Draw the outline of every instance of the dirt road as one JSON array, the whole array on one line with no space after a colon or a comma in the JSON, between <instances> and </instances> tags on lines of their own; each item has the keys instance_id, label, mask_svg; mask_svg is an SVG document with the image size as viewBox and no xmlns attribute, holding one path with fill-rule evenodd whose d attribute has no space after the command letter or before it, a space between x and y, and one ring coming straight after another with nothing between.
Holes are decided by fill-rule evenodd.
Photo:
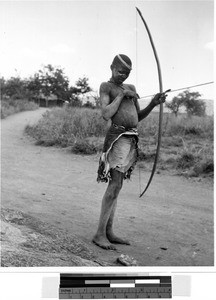
<instances>
[{"instance_id":1,"label":"dirt road","mask_svg":"<svg viewBox=\"0 0 216 300\"><path fill-rule=\"evenodd\" d=\"M213 236L213 187L211 183L195 182L179 177L160 174L155 176L149 190L143 198L138 198L139 188L139 175L137 170L134 174L130 182L126 182L120 195L116 214L115 227L116 233L125 237L131 241L131 246L119 245L117 251L102 250L90 242L97 228L102 196L107 184L96 183L96 174L98 163L98 156L81 156L72 154L68 149L47 148L39 146L35 146L33 141L23 134L26 125L37 121L46 109L40 109L36 111L19 113L2 121L2 197L1 206L9 216L6 216L6 226L17 225L16 230L20 230L22 224L32 229L28 233L33 239L40 226L40 235L47 233L48 226L60 234L55 237L55 245L65 244L60 235L76 236L91 253L90 257L81 256L90 260L95 257L109 265L117 265L116 260L123 252L137 259L137 266L213 266L214 249ZM22 232L19 240L19 234L15 232L9 237L16 240L15 245L22 244L22 251L26 250L25 255L34 253L34 248L28 243L22 241ZM144 186L149 177L148 173L142 172L141 176ZM70 266L68 253L63 264ZM25 223L26 215L35 225L30 227L31 221ZM44 252L39 249L37 255L43 257ZM9 227L2 233L5 237L9 231ZM10 213L19 215L10 219ZM61 265L58 258L55 262L56 266ZM5 266L9 265L5 256Z\"/></svg>"}]
</instances>

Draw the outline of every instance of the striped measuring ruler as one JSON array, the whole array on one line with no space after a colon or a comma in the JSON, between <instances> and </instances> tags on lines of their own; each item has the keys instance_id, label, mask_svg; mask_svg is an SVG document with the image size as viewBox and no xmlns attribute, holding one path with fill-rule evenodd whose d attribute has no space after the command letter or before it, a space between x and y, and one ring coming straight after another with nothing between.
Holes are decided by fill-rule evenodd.
<instances>
[{"instance_id":1,"label":"striped measuring ruler","mask_svg":"<svg viewBox=\"0 0 216 300\"><path fill-rule=\"evenodd\" d=\"M127 298L131 299L138 298L172 298L172 287L171 276L143 276L136 274L64 274L60 274L59 299L114 299L118 298L122 299Z\"/></svg>"}]
</instances>

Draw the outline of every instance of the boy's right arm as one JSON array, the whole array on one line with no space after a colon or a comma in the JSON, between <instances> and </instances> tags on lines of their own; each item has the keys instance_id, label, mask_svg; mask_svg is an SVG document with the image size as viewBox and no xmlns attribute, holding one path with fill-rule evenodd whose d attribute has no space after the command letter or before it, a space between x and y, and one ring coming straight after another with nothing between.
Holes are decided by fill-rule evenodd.
<instances>
[{"instance_id":1,"label":"boy's right arm","mask_svg":"<svg viewBox=\"0 0 216 300\"><path fill-rule=\"evenodd\" d=\"M102 110L102 114L103 118L107 121L115 115L118 110L119 106L121 102L124 97L124 95L123 91L119 93L115 99L111 102L110 95L110 89L109 85L105 82L101 84L100 89L100 98Z\"/></svg>"}]
</instances>

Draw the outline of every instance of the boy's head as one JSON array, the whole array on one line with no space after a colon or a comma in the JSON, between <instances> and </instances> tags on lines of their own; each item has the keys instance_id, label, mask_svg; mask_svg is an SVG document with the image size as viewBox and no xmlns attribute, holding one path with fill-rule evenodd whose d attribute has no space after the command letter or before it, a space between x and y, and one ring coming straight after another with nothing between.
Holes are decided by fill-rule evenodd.
<instances>
[{"instance_id":1,"label":"boy's head","mask_svg":"<svg viewBox=\"0 0 216 300\"><path fill-rule=\"evenodd\" d=\"M119 54L115 56L111 65L112 75L112 79L118 84L122 84L128 77L132 68L132 63L129 57L123 54Z\"/></svg>"},{"instance_id":2,"label":"boy's head","mask_svg":"<svg viewBox=\"0 0 216 300\"><path fill-rule=\"evenodd\" d=\"M112 69L114 67L118 67L120 66L130 71L132 70L132 63L129 57L123 54L119 54L115 56L112 63L111 68Z\"/></svg>"}]
</instances>

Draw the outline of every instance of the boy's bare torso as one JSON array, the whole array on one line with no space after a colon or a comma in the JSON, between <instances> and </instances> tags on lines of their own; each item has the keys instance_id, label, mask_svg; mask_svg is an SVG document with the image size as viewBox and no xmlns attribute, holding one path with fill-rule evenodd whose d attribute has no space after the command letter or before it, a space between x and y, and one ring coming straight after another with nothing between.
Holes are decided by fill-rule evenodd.
<instances>
[{"instance_id":1,"label":"boy's bare torso","mask_svg":"<svg viewBox=\"0 0 216 300\"><path fill-rule=\"evenodd\" d=\"M118 110L113 116L111 119L114 124L120 125L125 127L126 128L136 128L138 123L138 114L137 112L138 108L138 104L137 99L133 98L128 98L124 97L120 105L119 106ZM122 89L126 89L130 90L135 91L135 89L133 85L127 84L122 84L121 87L111 82L106 82L108 83L103 83L103 87L107 94L109 95L110 99L110 103L113 101L122 90Z\"/></svg>"}]
</instances>

